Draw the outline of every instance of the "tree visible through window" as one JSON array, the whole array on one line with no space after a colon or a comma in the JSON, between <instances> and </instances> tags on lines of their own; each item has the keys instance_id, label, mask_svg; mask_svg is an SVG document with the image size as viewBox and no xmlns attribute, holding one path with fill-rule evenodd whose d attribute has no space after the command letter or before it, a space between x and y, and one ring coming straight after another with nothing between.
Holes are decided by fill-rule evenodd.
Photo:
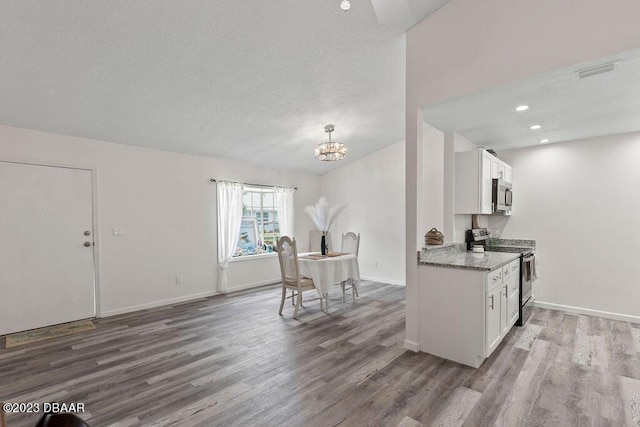
<instances>
[{"instance_id":1,"label":"tree visible through window","mask_svg":"<svg viewBox=\"0 0 640 427\"><path fill-rule=\"evenodd\" d=\"M235 257L275 252L280 230L279 229L278 216L274 199L274 189L270 188L252 187L245 185L243 196L243 217L248 218L254 218L257 223L258 240L255 246L243 247L239 245L234 256ZM240 241L244 237L241 230L241 234Z\"/></svg>"}]
</instances>

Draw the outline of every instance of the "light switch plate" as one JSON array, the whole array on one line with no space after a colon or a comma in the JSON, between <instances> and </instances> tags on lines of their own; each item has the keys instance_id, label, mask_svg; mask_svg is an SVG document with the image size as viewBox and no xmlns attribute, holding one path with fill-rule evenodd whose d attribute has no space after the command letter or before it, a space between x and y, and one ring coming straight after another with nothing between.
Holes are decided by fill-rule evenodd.
<instances>
[{"instance_id":1,"label":"light switch plate","mask_svg":"<svg viewBox=\"0 0 640 427\"><path fill-rule=\"evenodd\" d=\"M120 227L116 227L112 230L114 238L115 237L122 237L124 234L124 228Z\"/></svg>"}]
</instances>

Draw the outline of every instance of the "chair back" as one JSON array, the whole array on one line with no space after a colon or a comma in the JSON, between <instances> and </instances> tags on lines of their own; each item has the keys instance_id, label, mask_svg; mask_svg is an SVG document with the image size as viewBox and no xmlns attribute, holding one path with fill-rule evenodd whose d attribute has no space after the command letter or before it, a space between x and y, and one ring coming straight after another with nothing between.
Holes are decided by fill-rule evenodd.
<instances>
[{"instance_id":1,"label":"chair back","mask_svg":"<svg viewBox=\"0 0 640 427\"><path fill-rule=\"evenodd\" d=\"M360 237L360 233L357 234L353 232L349 232L345 233L342 233L342 243L341 252L350 253L358 256Z\"/></svg>"},{"instance_id":2,"label":"chair back","mask_svg":"<svg viewBox=\"0 0 640 427\"><path fill-rule=\"evenodd\" d=\"M310 248L310 252L321 252L321 245L322 231L317 230L313 230L309 232ZM330 252L332 250L331 237L330 232L327 232L325 239L325 242Z\"/></svg>"},{"instance_id":3,"label":"chair back","mask_svg":"<svg viewBox=\"0 0 640 427\"><path fill-rule=\"evenodd\" d=\"M297 246L295 238L291 238L287 236L282 236L277 243L277 249L282 279L283 283L296 284L300 281L299 267L298 263Z\"/></svg>"}]
</instances>

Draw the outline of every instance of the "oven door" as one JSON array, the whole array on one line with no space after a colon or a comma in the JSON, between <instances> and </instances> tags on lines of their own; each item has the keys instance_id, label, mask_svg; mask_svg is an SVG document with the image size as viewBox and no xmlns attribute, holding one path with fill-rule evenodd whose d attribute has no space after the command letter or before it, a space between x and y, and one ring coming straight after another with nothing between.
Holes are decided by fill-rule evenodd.
<instances>
[{"instance_id":1,"label":"oven door","mask_svg":"<svg viewBox=\"0 0 640 427\"><path fill-rule=\"evenodd\" d=\"M535 261L535 254L533 253L523 256L521 264L520 293L520 315L516 325L523 326L531 314L533 306L532 289L532 284L535 278L533 268L533 264Z\"/></svg>"},{"instance_id":2,"label":"oven door","mask_svg":"<svg viewBox=\"0 0 640 427\"><path fill-rule=\"evenodd\" d=\"M532 293L532 284L534 280L533 264L535 261L535 254L530 254L523 257L521 272L522 277L521 280L521 295L522 301L525 301L531 297Z\"/></svg>"}]
</instances>

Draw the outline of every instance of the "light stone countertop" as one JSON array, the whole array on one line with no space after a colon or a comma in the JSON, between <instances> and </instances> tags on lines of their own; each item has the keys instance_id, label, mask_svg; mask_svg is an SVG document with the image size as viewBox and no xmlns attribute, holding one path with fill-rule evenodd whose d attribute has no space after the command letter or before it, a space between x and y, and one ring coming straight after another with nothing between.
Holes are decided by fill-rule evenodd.
<instances>
[{"instance_id":1,"label":"light stone countertop","mask_svg":"<svg viewBox=\"0 0 640 427\"><path fill-rule=\"evenodd\" d=\"M483 271L491 271L521 257L519 253L491 252L486 251L481 254L455 248L459 250L451 250L451 247L444 250L440 251L423 251L420 255L418 263L421 265L427 265L444 267L462 269L467 269Z\"/></svg>"}]
</instances>

